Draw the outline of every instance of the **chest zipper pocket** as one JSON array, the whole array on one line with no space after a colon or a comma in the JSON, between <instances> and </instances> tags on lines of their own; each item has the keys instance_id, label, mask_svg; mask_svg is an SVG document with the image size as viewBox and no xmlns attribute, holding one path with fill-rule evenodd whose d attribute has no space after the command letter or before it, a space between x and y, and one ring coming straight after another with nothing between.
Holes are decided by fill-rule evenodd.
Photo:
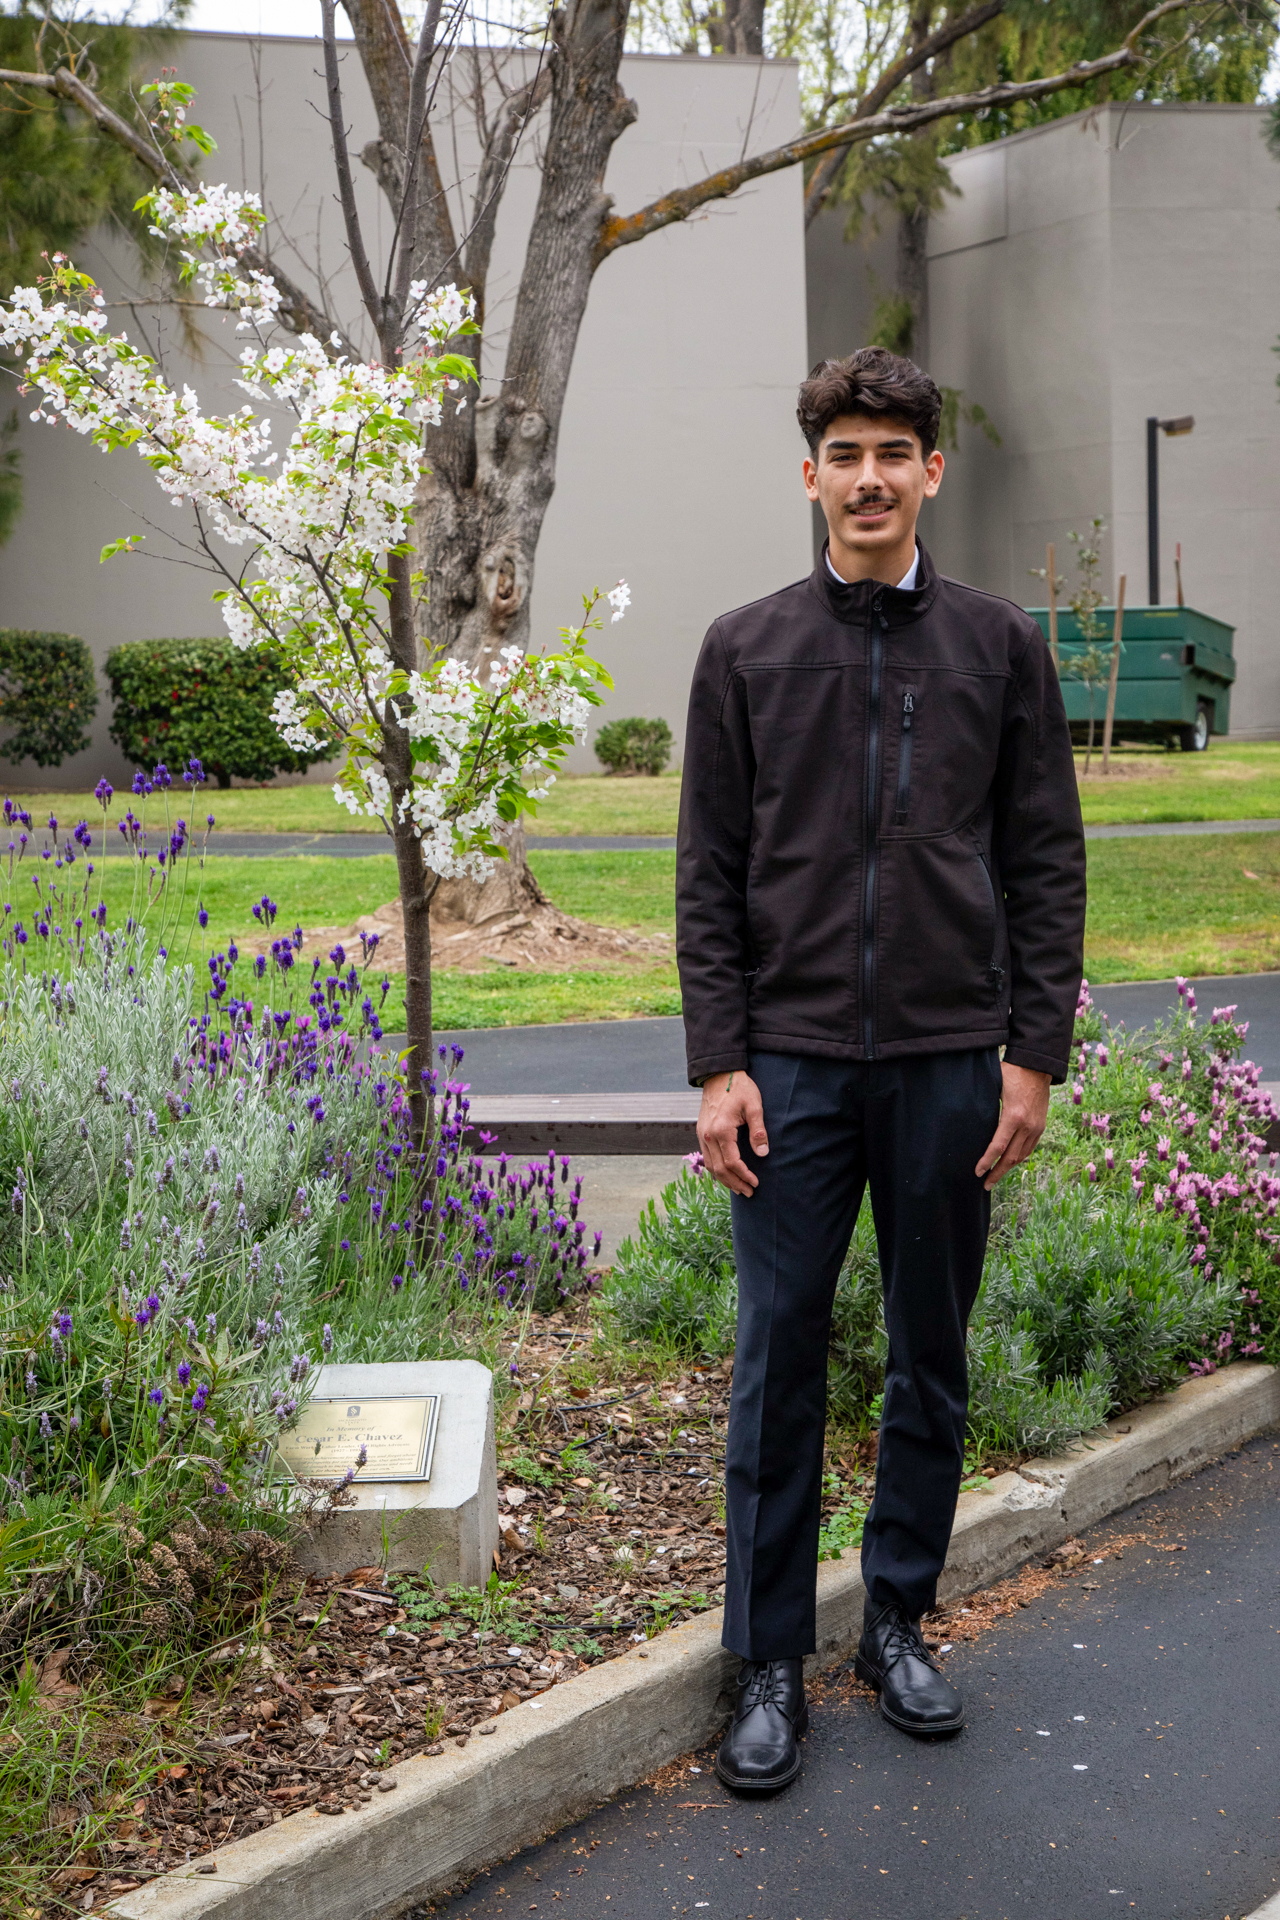
<instances>
[{"instance_id":1,"label":"chest zipper pocket","mask_svg":"<svg viewBox=\"0 0 1280 1920\"><path fill-rule=\"evenodd\" d=\"M896 826L904 824L908 815L916 696L916 688L908 687L902 691L901 722L894 821Z\"/></svg>"}]
</instances>

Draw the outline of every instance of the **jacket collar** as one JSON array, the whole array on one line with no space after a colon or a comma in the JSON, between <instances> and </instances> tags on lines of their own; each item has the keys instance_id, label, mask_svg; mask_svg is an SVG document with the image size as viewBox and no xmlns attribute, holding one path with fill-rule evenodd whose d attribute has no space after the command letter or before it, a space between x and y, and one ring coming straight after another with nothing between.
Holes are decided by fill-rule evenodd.
<instances>
[{"instance_id":1,"label":"jacket collar","mask_svg":"<svg viewBox=\"0 0 1280 1920\"><path fill-rule=\"evenodd\" d=\"M891 628L911 624L929 609L938 593L939 577L923 542L917 541L919 559L916 587L907 591L871 580L847 584L835 580L827 563L828 543L824 543L818 563L810 578L810 589L833 616L845 623L861 622L867 618L873 599L879 594L885 615Z\"/></svg>"}]
</instances>

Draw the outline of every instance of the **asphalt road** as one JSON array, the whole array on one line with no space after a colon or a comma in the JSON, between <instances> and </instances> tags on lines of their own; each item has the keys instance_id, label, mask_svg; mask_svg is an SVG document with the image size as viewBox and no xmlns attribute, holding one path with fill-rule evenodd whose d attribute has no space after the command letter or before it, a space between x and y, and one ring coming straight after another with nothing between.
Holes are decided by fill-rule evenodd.
<instances>
[{"instance_id":1,"label":"asphalt road","mask_svg":"<svg viewBox=\"0 0 1280 1920\"><path fill-rule=\"evenodd\" d=\"M682 1090L687 1086L682 1021L677 1017L476 1030L448 1035L464 1047L465 1061L461 1074L478 1093L555 1094ZM1215 1005L1238 1003L1241 1016L1251 1022L1245 1053L1259 1065L1264 1080L1280 1080L1280 972L1194 980L1199 1007L1207 1018ZM1173 982L1131 983L1096 989L1095 1001L1116 1024L1122 1021L1130 1029L1150 1023L1178 1000Z\"/></svg>"},{"instance_id":2,"label":"asphalt road","mask_svg":"<svg viewBox=\"0 0 1280 1920\"><path fill-rule=\"evenodd\" d=\"M1130 1509L1085 1537L1099 1552L1111 1538L1145 1532L1149 1540L1090 1570L1095 1592L1077 1577L947 1656L946 1670L968 1701L969 1727L952 1741L920 1744L891 1730L867 1700L838 1687L814 1711L799 1782L767 1803L736 1800L715 1782L708 1749L665 1791L637 1788L433 1906L439 1920L499 1920L535 1912L544 1920L655 1920L705 1911L709 1920L1087 1920L1133 1914L1159 1920L1243 1920L1280 1889L1280 1799L1276 1785L1277 1728L1280 1723L1280 1440L1268 1435L1195 1479Z\"/></svg>"},{"instance_id":3,"label":"asphalt road","mask_svg":"<svg viewBox=\"0 0 1280 1920\"><path fill-rule=\"evenodd\" d=\"M320 854L342 857L366 856L391 851L382 832L240 832L218 829L211 834L206 851L211 855L277 857L295 854ZM1260 819L1233 821L1193 821L1095 825L1085 827L1085 839L1099 839L1216 833L1269 832L1280 830L1280 819ZM587 851L671 850L677 845L674 835L586 835L546 836L528 835L527 846L532 850ZM106 852L118 855L132 851L119 835L108 836ZM163 837L157 823L152 823L151 836L157 845ZM210 796L209 805L216 805L216 796Z\"/></svg>"}]
</instances>

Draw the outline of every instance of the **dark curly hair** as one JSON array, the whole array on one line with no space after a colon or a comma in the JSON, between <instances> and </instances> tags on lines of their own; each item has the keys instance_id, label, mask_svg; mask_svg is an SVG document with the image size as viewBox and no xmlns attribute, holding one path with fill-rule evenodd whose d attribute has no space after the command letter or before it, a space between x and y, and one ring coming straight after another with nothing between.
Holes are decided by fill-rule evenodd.
<instances>
[{"instance_id":1,"label":"dark curly hair","mask_svg":"<svg viewBox=\"0 0 1280 1920\"><path fill-rule=\"evenodd\" d=\"M879 347L863 347L843 359L831 359L818 363L798 390L797 420L815 458L823 435L834 419L846 415L887 416L905 422L918 437L926 457L936 448L941 410L941 395L933 379L910 360Z\"/></svg>"}]
</instances>

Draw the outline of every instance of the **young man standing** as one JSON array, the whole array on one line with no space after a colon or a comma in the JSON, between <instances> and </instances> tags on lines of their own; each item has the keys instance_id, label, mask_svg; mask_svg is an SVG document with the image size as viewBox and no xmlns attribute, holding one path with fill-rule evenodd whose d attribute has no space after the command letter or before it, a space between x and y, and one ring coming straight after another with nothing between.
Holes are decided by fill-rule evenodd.
<instances>
[{"instance_id":1,"label":"young man standing","mask_svg":"<svg viewBox=\"0 0 1280 1920\"><path fill-rule=\"evenodd\" d=\"M743 1659L736 1710L716 1761L721 1779L738 1790L774 1790L796 1777L806 1716L801 1659L813 1650L829 1325L836 1278L868 1183L879 1248L889 1343L874 1499L864 1530L865 1622L856 1664L893 1726L924 1736L959 1730L963 1703L925 1648L919 1618L934 1604L961 1477L967 1409L966 1325L981 1277L993 1184L1034 1150L1046 1122L1050 1085L1065 1078L1082 965L1085 883L1083 835L1068 728L1049 652L1034 622L1017 606L940 577L915 535L918 513L942 482L937 385L910 361L872 347L816 368L799 392L806 490L824 511L830 538L811 577L716 621L705 639L691 690L678 845L678 951L691 1082L704 1090L698 1132L708 1170L731 1190L740 1305L726 1467L728 1522L724 1644Z\"/></svg>"}]
</instances>

